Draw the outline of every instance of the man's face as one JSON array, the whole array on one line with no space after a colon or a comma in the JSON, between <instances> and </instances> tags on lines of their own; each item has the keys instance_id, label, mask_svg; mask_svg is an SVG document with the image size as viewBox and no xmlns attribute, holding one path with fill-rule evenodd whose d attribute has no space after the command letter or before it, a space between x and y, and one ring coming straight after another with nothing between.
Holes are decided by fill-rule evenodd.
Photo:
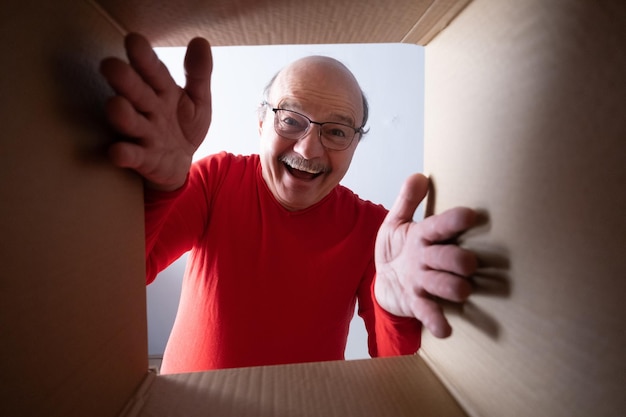
<instances>
[{"instance_id":1,"label":"man's face","mask_svg":"<svg viewBox=\"0 0 626 417\"><path fill-rule=\"evenodd\" d=\"M280 73L276 79L269 95L269 104L264 117L260 122L261 146L260 153L263 177L273 195L282 206L291 211L302 210L315 204L321 200L341 181L348 169L361 135L357 134L348 148L341 151L325 149L320 140L318 125L312 124L306 135L299 140L287 139L280 136L274 130L274 114L270 107L281 108L298 112L317 122L337 122L356 127L361 126L363 115L363 107L361 91L355 79L348 70L336 61L320 57L310 57L295 62Z\"/></svg>"}]
</instances>

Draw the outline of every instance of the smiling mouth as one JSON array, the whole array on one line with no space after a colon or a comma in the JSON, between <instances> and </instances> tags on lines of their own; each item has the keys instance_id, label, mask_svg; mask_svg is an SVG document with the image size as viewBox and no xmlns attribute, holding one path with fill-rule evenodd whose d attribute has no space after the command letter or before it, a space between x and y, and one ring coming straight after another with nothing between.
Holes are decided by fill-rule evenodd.
<instances>
[{"instance_id":1,"label":"smiling mouth","mask_svg":"<svg viewBox=\"0 0 626 417\"><path fill-rule=\"evenodd\" d=\"M285 167L289 174L295 178L302 180L313 180L323 174L326 170L323 166L316 164L311 163L308 161L298 158L282 157L281 161Z\"/></svg>"},{"instance_id":2,"label":"smiling mouth","mask_svg":"<svg viewBox=\"0 0 626 417\"><path fill-rule=\"evenodd\" d=\"M283 163L289 173L294 177L301 180L313 180L321 175L323 171L316 172L312 172L307 170L303 170L295 168L284 162Z\"/></svg>"}]
</instances>

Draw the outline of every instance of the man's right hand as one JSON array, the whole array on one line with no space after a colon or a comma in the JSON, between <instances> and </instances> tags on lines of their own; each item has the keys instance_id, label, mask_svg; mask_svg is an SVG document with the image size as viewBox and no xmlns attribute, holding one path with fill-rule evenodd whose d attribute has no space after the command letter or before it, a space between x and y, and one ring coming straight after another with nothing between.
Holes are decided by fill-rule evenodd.
<instances>
[{"instance_id":1,"label":"man's right hand","mask_svg":"<svg viewBox=\"0 0 626 417\"><path fill-rule=\"evenodd\" d=\"M177 85L146 39L139 34L129 34L124 41L129 63L117 58L105 58L101 64L101 73L117 94L108 100L106 107L107 118L116 130L129 137L129 141L117 142L111 146L109 153L114 164L120 167L133 169L144 177L147 186L155 190L170 191L178 189L185 183L194 153L203 141L211 122L211 99L210 80L212 69L212 57L209 43L205 39L197 38L190 41L185 58L186 85L183 89Z\"/></svg>"}]
</instances>

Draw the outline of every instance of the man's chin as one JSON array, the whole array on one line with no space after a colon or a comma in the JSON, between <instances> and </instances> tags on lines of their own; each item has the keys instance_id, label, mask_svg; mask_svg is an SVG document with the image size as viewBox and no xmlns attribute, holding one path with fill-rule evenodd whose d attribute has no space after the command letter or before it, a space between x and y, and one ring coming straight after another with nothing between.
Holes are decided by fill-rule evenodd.
<instances>
[{"instance_id":1,"label":"man's chin","mask_svg":"<svg viewBox=\"0 0 626 417\"><path fill-rule=\"evenodd\" d=\"M281 184L280 191L274 195L277 201L286 209L290 211L294 211L303 210L319 202L323 197L320 198L316 190L309 186L303 187L303 185L310 184L312 181L303 181L290 178L289 183L296 182L299 184Z\"/></svg>"}]
</instances>

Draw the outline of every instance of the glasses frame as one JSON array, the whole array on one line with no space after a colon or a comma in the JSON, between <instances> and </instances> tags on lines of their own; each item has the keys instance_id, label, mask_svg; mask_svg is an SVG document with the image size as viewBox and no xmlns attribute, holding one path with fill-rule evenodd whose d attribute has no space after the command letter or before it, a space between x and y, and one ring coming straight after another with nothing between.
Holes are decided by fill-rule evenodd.
<instances>
[{"instance_id":1,"label":"glasses frame","mask_svg":"<svg viewBox=\"0 0 626 417\"><path fill-rule=\"evenodd\" d=\"M363 126L357 128L343 123L335 122L319 122L311 120L309 117L299 112L293 110L277 107L272 107L269 103L265 102L261 104L269 107L274 114L274 131L280 136L287 139L296 141L301 139L307 135L312 124L320 126L318 136L322 145L325 148L329 150L342 151L349 148L357 134L361 135L364 133ZM301 135L297 137L286 137L278 130L278 122L277 111L285 111L297 114L305 119L309 122L308 126L303 130ZM330 147L325 144L323 139L322 128L326 124L331 124L340 125L354 130L354 134L346 146L342 148Z\"/></svg>"}]
</instances>

